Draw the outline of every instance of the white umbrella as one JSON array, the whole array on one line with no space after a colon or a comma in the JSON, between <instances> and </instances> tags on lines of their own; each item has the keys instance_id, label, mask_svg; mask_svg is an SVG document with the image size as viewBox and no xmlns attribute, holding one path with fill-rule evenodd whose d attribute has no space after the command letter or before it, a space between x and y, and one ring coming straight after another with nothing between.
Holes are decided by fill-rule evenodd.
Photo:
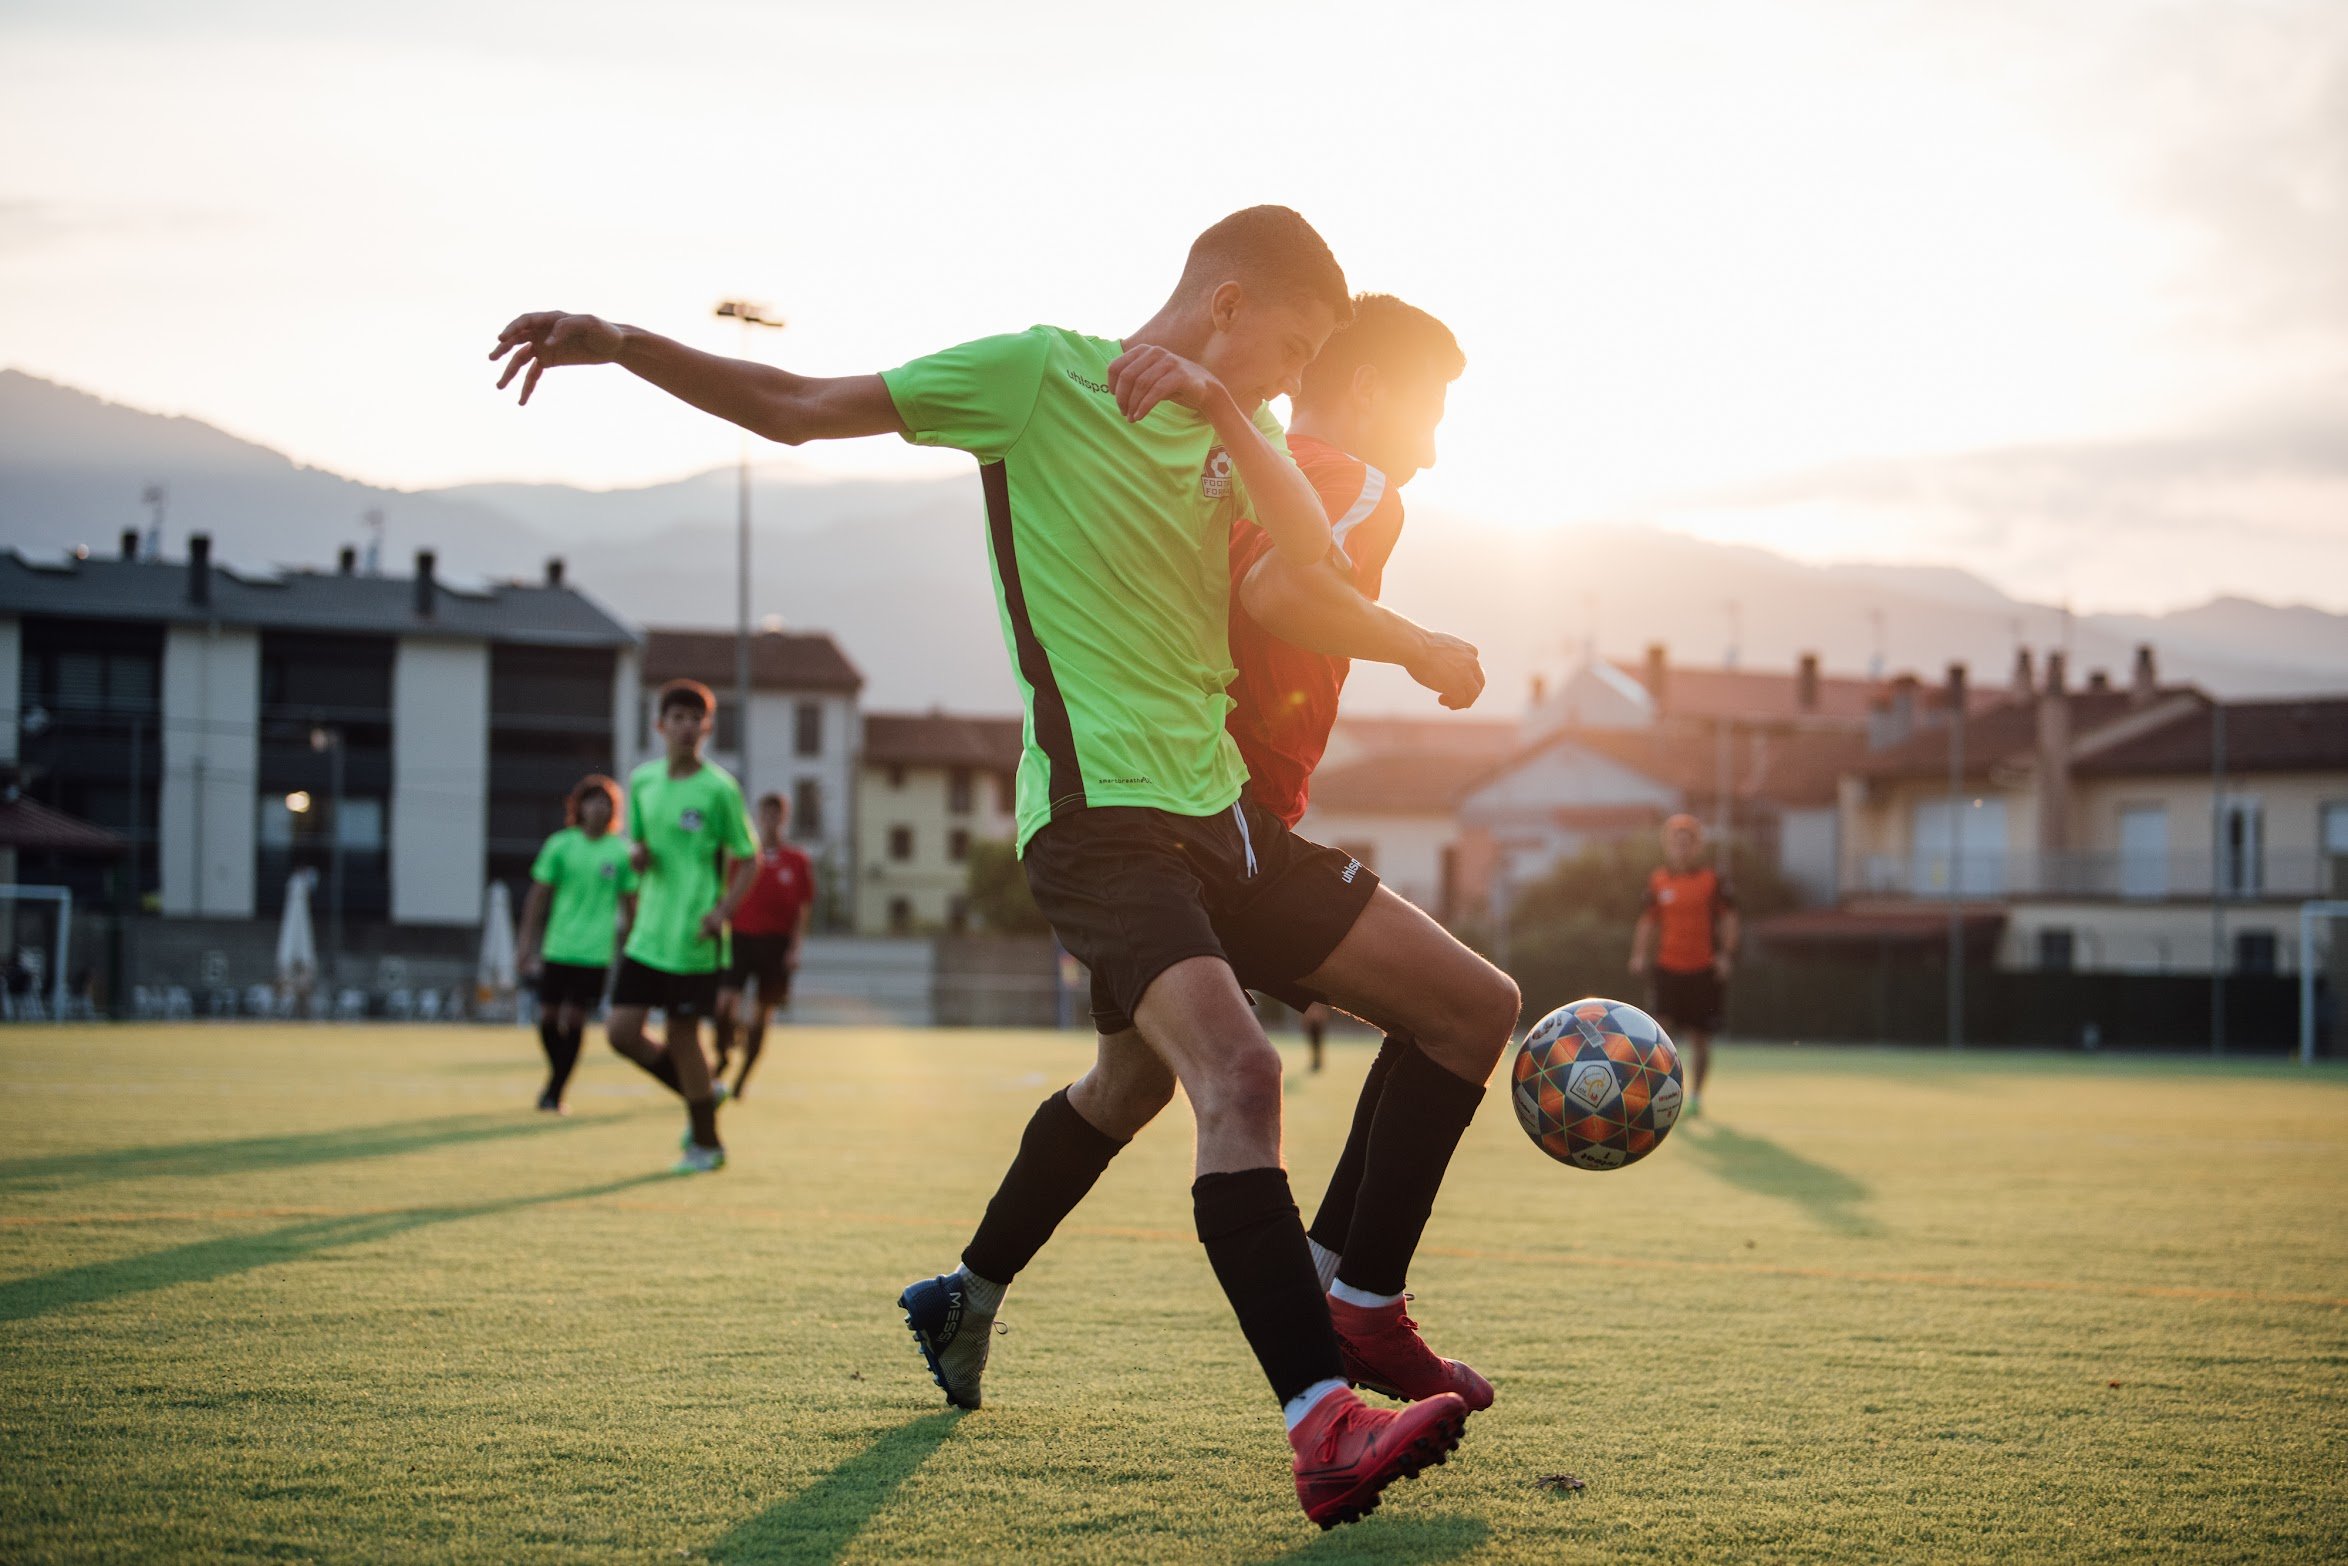
<instances>
[{"instance_id":1,"label":"white umbrella","mask_svg":"<svg viewBox=\"0 0 2348 1566\"><path fill-rule=\"evenodd\" d=\"M317 877L314 870L298 869L289 877L276 953L276 980L282 992L305 996L316 983L318 964L310 910L310 894Z\"/></svg>"},{"instance_id":2,"label":"white umbrella","mask_svg":"<svg viewBox=\"0 0 2348 1566\"><path fill-rule=\"evenodd\" d=\"M477 980L477 998L484 1003L511 995L516 987L516 934L509 894L503 882L491 882L487 889Z\"/></svg>"}]
</instances>

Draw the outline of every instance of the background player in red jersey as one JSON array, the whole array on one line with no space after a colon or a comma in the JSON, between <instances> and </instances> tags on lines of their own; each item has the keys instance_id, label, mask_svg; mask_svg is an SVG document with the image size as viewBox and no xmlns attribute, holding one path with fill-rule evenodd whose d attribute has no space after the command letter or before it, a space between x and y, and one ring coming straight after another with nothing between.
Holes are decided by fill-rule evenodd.
<instances>
[{"instance_id":1,"label":"background player in red jersey","mask_svg":"<svg viewBox=\"0 0 2348 1566\"><path fill-rule=\"evenodd\" d=\"M731 1092L738 1099L763 1048L766 1029L776 1008L786 1002L817 891L809 857L786 839L789 806L781 794L768 792L757 800L756 821L760 842L749 884L730 922L731 956L720 983L715 1009L719 1075L723 1070L737 1036L743 1052Z\"/></svg>"},{"instance_id":2,"label":"background player in red jersey","mask_svg":"<svg viewBox=\"0 0 2348 1566\"><path fill-rule=\"evenodd\" d=\"M1636 923L1629 967L1634 975L1651 974L1652 1011L1688 1059L1688 1114L1699 1114L1713 1035L1719 1030L1740 927L1733 890L1723 870L1703 862L1704 829L1692 815L1676 814L1663 824L1666 863L1650 874L1644 909Z\"/></svg>"}]
</instances>

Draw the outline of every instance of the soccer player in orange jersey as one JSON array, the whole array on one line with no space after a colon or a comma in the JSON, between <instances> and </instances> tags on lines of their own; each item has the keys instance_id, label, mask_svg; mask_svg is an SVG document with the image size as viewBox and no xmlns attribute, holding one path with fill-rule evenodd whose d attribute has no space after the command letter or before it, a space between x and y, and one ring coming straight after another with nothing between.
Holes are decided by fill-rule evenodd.
<instances>
[{"instance_id":1,"label":"soccer player in orange jersey","mask_svg":"<svg viewBox=\"0 0 2348 1566\"><path fill-rule=\"evenodd\" d=\"M1629 967L1633 975L1651 975L1651 1010L1688 1059L1687 1113L1700 1113L1712 1037L1721 1027L1726 989L1740 935L1740 921L1732 886L1722 869L1702 862L1704 830L1693 816L1682 813L1668 818L1663 827L1666 863L1651 872L1643 910L1636 924Z\"/></svg>"}]
</instances>

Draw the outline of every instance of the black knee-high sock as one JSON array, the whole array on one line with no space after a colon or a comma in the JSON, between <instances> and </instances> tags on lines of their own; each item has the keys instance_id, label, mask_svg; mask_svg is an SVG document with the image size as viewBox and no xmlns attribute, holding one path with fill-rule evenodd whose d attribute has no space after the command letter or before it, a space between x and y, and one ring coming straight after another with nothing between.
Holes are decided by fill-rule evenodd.
<instances>
[{"instance_id":1,"label":"black knee-high sock","mask_svg":"<svg viewBox=\"0 0 2348 1566\"><path fill-rule=\"evenodd\" d=\"M1125 1143L1098 1130L1072 1107L1065 1087L1040 1104L1024 1132L1018 1152L962 1256L963 1263L975 1276L999 1285L1008 1285L1048 1240L1061 1220L1084 1198Z\"/></svg>"},{"instance_id":2,"label":"black knee-high sock","mask_svg":"<svg viewBox=\"0 0 2348 1566\"><path fill-rule=\"evenodd\" d=\"M1347 1138L1309 1231L1309 1237L1329 1252L1342 1254L1351 1226L1377 1105L1397 1059L1413 1047L1406 1036L1390 1034L1385 1038L1362 1085Z\"/></svg>"},{"instance_id":3,"label":"black knee-high sock","mask_svg":"<svg viewBox=\"0 0 2348 1566\"><path fill-rule=\"evenodd\" d=\"M1200 1176L1193 1185L1195 1223L1211 1265L1278 1400L1284 1403L1318 1382L1343 1378L1342 1360L1285 1171L1274 1167Z\"/></svg>"},{"instance_id":4,"label":"black knee-high sock","mask_svg":"<svg viewBox=\"0 0 2348 1566\"><path fill-rule=\"evenodd\" d=\"M1484 1087L1453 1075L1412 1044L1395 1061L1374 1114L1354 1215L1341 1251L1338 1281L1373 1294L1399 1294L1453 1152L1484 1096Z\"/></svg>"},{"instance_id":5,"label":"black knee-high sock","mask_svg":"<svg viewBox=\"0 0 2348 1566\"><path fill-rule=\"evenodd\" d=\"M716 1105L714 1097L687 1100L692 1139L699 1146L712 1149L720 1146L716 1125Z\"/></svg>"},{"instance_id":6,"label":"black knee-high sock","mask_svg":"<svg viewBox=\"0 0 2348 1566\"><path fill-rule=\"evenodd\" d=\"M542 1044L547 1054L550 1068L547 1095L559 1100L575 1068L582 1045L583 1028L560 1029L550 1020L542 1020L540 1031Z\"/></svg>"}]
</instances>

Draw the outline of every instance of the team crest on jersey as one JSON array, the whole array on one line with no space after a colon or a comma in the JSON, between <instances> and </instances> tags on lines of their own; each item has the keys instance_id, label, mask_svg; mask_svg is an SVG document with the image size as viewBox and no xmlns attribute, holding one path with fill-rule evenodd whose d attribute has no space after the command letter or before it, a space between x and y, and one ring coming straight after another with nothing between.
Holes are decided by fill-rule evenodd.
<instances>
[{"instance_id":1,"label":"team crest on jersey","mask_svg":"<svg viewBox=\"0 0 2348 1566\"><path fill-rule=\"evenodd\" d=\"M682 830L689 832L698 832L703 826L704 818L700 810L688 808L682 811L679 818L679 825Z\"/></svg>"},{"instance_id":2,"label":"team crest on jersey","mask_svg":"<svg viewBox=\"0 0 2348 1566\"><path fill-rule=\"evenodd\" d=\"M1210 449L1201 473L1200 490L1203 498L1217 500L1226 498L1230 495L1232 483L1233 459L1225 447L1218 445Z\"/></svg>"},{"instance_id":3,"label":"team crest on jersey","mask_svg":"<svg viewBox=\"0 0 2348 1566\"><path fill-rule=\"evenodd\" d=\"M598 867L600 877L608 881L616 879L617 869L616 863L607 861Z\"/></svg>"}]
</instances>

